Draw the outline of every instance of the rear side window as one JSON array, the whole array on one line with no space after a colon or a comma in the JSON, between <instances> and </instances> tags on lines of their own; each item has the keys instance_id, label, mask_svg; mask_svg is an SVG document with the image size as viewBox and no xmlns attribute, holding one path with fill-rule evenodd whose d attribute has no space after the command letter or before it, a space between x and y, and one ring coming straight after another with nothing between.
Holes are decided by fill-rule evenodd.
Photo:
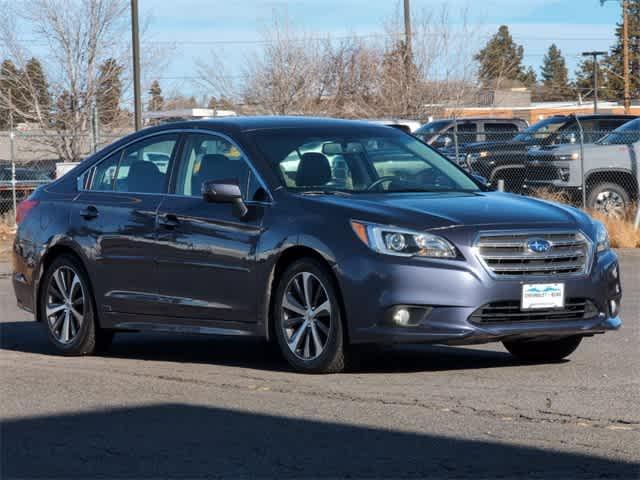
<instances>
[{"instance_id":1,"label":"rear side window","mask_svg":"<svg viewBox=\"0 0 640 480\"><path fill-rule=\"evenodd\" d=\"M459 143L469 143L477 141L477 124L473 123L463 123L458 125L457 129L458 133L458 139Z\"/></svg>"},{"instance_id":2,"label":"rear side window","mask_svg":"<svg viewBox=\"0 0 640 480\"><path fill-rule=\"evenodd\" d=\"M519 131L518 126L513 123L503 122L505 123L485 123L484 126L485 138L489 141L505 141L509 140Z\"/></svg>"},{"instance_id":3,"label":"rear side window","mask_svg":"<svg viewBox=\"0 0 640 480\"><path fill-rule=\"evenodd\" d=\"M169 163L177 143L178 135L162 135L143 140L134 144L123 151L119 151L99 163L95 168L90 191L111 191L141 193L164 193Z\"/></svg>"},{"instance_id":4,"label":"rear side window","mask_svg":"<svg viewBox=\"0 0 640 480\"><path fill-rule=\"evenodd\" d=\"M628 122L630 119L600 119L598 123L598 129L604 134L614 130L619 127Z\"/></svg>"},{"instance_id":5,"label":"rear side window","mask_svg":"<svg viewBox=\"0 0 640 480\"><path fill-rule=\"evenodd\" d=\"M92 184L90 190L95 191L112 191L114 188L116 174L121 153L120 151L111 155L106 159L102 161L96 166Z\"/></svg>"}]
</instances>

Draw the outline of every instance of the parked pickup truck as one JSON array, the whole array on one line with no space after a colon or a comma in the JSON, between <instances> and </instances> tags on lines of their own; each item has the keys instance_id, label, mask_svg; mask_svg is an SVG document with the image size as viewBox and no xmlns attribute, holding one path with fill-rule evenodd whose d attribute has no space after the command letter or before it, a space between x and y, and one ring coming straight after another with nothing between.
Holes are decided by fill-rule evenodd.
<instances>
[{"instance_id":1,"label":"parked pickup truck","mask_svg":"<svg viewBox=\"0 0 640 480\"><path fill-rule=\"evenodd\" d=\"M638 163L640 156L640 118L625 124L594 143L585 145L581 148L579 144L560 145L553 148L543 148L529 151L525 172L525 184L528 191L544 189L562 192L576 199L581 197L583 181L586 186L586 199L587 207L615 217L624 216L630 205L638 199L638 188L639 182Z\"/></svg>"},{"instance_id":2,"label":"parked pickup truck","mask_svg":"<svg viewBox=\"0 0 640 480\"><path fill-rule=\"evenodd\" d=\"M27 197L30 193L42 184L49 183L52 179L51 172L29 168L24 168L20 167L15 169L16 181L15 187L16 191L16 203ZM13 194L12 171L11 166L0 166L0 214L3 214L13 209Z\"/></svg>"},{"instance_id":3,"label":"parked pickup truck","mask_svg":"<svg viewBox=\"0 0 640 480\"><path fill-rule=\"evenodd\" d=\"M528 150L542 147L553 147L557 145L576 143L580 142L580 130L582 130L585 143L591 143L636 117L625 115L602 114L600 115L557 115L542 120L534 124L508 141L486 142L470 144L465 147L466 161L472 172L481 175L489 180L493 185L497 185L499 180L504 180L505 190L522 194L525 181L525 168Z\"/></svg>"}]
</instances>

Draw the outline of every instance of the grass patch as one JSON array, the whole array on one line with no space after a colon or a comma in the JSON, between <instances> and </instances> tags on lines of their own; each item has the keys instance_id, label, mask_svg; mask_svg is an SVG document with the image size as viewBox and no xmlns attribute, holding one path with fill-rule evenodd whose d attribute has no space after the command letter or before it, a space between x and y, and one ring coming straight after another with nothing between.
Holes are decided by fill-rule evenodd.
<instances>
[{"instance_id":1,"label":"grass patch","mask_svg":"<svg viewBox=\"0 0 640 480\"><path fill-rule=\"evenodd\" d=\"M609 233L612 247L617 248L640 248L640 229L635 229L634 222L638 206L639 205L635 205L627 211L623 218L615 218L606 216L594 210L585 210L591 217L600 221L605 225ZM533 196L546 200L561 203L572 204L571 199L563 192L557 192L545 189L539 189L534 192Z\"/></svg>"}]
</instances>

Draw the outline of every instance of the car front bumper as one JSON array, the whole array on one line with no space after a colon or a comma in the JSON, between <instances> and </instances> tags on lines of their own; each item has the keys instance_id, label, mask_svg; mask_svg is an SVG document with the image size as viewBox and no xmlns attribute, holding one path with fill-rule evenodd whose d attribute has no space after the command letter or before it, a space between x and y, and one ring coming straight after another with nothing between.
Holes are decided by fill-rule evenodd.
<instances>
[{"instance_id":1,"label":"car front bumper","mask_svg":"<svg viewBox=\"0 0 640 480\"><path fill-rule=\"evenodd\" d=\"M618 329L622 323L617 311L611 311L609 300L615 299L619 307L621 296L621 286L616 291L615 284L620 282L618 260L613 250L599 254L594 260L589 275L581 277L544 278L509 280L492 278L481 264L473 260L459 262L407 260L378 256L364 262L360 257L357 266L346 262L337 274L341 284L349 329L349 340L353 343L432 343L455 345L485 343L507 339L557 337L576 335L588 336ZM595 304L597 312L589 318L565 320L539 319L532 321L514 321L490 323L476 323L469 318L481 307L494 302L520 301L523 283L561 282L565 283L565 298L583 298ZM429 312L414 326L400 326L390 320L389 312L398 306L426 308ZM612 273L614 268L618 273L614 280Z\"/></svg>"}]
</instances>

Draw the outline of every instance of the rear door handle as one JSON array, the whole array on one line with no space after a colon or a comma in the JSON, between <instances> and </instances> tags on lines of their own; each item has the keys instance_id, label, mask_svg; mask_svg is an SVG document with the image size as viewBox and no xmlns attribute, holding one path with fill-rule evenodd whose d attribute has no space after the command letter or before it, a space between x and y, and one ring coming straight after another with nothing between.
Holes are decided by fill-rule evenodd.
<instances>
[{"instance_id":1,"label":"rear door handle","mask_svg":"<svg viewBox=\"0 0 640 480\"><path fill-rule=\"evenodd\" d=\"M180 223L176 215L170 214L167 214L160 216L158 220L159 225L160 225L166 228L171 229L176 228L179 224Z\"/></svg>"},{"instance_id":2,"label":"rear door handle","mask_svg":"<svg viewBox=\"0 0 640 480\"><path fill-rule=\"evenodd\" d=\"M99 213L97 208L92 205L90 205L80 210L80 216L87 220L93 219L97 217Z\"/></svg>"}]
</instances>

